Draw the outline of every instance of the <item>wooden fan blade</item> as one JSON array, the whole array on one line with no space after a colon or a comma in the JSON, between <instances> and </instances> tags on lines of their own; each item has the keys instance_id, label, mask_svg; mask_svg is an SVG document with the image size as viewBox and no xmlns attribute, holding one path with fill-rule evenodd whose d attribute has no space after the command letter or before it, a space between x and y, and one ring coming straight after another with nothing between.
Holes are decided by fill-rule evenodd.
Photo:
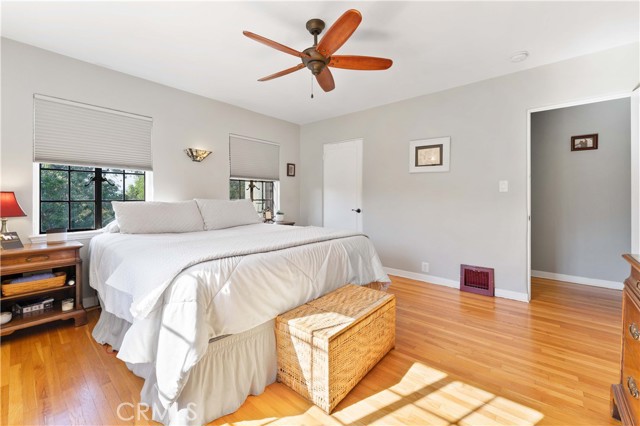
<instances>
[{"instance_id":1,"label":"wooden fan blade","mask_svg":"<svg viewBox=\"0 0 640 426\"><path fill-rule=\"evenodd\" d=\"M300 64L296 66L273 74L262 78L257 81L266 81L274 79L294 72L303 68L305 68L305 65L301 63L302 64Z\"/></svg>"},{"instance_id":2,"label":"wooden fan blade","mask_svg":"<svg viewBox=\"0 0 640 426\"><path fill-rule=\"evenodd\" d=\"M356 70L385 70L391 67L394 62L390 59L366 56L346 55L336 55L331 57L329 65L331 67Z\"/></svg>"},{"instance_id":3,"label":"wooden fan blade","mask_svg":"<svg viewBox=\"0 0 640 426\"><path fill-rule=\"evenodd\" d=\"M247 37L280 51L300 58L308 57L308 55L276 42L261 36L248 31L243 31L243 34Z\"/></svg>"},{"instance_id":4,"label":"wooden fan blade","mask_svg":"<svg viewBox=\"0 0 640 426\"><path fill-rule=\"evenodd\" d=\"M325 92L329 92L335 88L335 85L333 77L328 67L324 67L324 68L316 77L317 81L320 86Z\"/></svg>"},{"instance_id":5,"label":"wooden fan blade","mask_svg":"<svg viewBox=\"0 0 640 426\"><path fill-rule=\"evenodd\" d=\"M322 55L326 57L330 56L335 52L346 42L356 29L360 23L362 19L360 12L354 9L352 9L345 12L329 29L318 44L316 50Z\"/></svg>"}]
</instances>

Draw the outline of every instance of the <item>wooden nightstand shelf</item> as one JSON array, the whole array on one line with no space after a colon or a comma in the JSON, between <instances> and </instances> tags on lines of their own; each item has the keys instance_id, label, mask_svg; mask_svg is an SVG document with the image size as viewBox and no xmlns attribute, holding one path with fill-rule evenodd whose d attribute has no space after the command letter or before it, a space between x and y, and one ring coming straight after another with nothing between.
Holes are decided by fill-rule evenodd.
<instances>
[{"instance_id":1,"label":"wooden nightstand shelf","mask_svg":"<svg viewBox=\"0 0 640 426\"><path fill-rule=\"evenodd\" d=\"M0 335L4 336L12 333L17 330L57 320L73 319L76 326L84 325L87 321L86 313L82 305L82 284L81 280L82 272L82 261L78 252L83 244L76 242L68 242L61 244L50 245L44 244L26 244L24 248L0 250L0 273L2 281L8 278L17 277L24 273L32 273L51 270L67 272L67 279L75 279L75 285L59 287L34 291L27 293L9 296L0 296L0 308L3 312L10 311L13 304L35 299L49 297L54 299L53 309L28 316L14 315L11 321L0 327ZM73 309L62 312L61 301L72 297L75 301Z\"/></svg>"}]
</instances>

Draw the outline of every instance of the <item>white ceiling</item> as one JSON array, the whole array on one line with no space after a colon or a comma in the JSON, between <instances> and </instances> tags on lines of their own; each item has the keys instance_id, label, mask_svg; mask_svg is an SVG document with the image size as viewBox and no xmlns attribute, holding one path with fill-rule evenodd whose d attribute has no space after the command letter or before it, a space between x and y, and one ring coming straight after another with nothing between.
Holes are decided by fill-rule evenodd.
<instances>
[{"instance_id":1,"label":"white ceiling","mask_svg":"<svg viewBox=\"0 0 640 426\"><path fill-rule=\"evenodd\" d=\"M14 2L2 1L2 36L139 77L296 123L302 124L365 109L638 41L639 37L639 2L629 2L284 2ZM336 54L354 54L387 57L395 61L388 71L355 71L332 69L337 89L326 94L314 83L315 99L310 99L311 73L305 69L269 82L256 82L259 78L295 65L300 60L243 37L242 30L249 30L298 50L311 46L312 38L304 27L308 18L322 18L329 26L348 8L359 9L364 18L353 36ZM522 63L510 63L509 57L519 50L529 50L530 58Z\"/></svg>"}]
</instances>

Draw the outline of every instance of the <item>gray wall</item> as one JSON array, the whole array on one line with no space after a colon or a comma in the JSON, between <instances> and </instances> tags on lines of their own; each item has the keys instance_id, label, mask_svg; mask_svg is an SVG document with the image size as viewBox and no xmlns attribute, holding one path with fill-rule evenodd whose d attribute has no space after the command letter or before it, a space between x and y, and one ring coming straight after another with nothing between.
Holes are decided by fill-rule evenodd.
<instances>
[{"instance_id":1,"label":"gray wall","mask_svg":"<svg viewBox=\"0 0 640 426\"><path fill-rule=\"evenodd\" d=\"M532 214L532 270L620 282L628 275L628 267L621 257L621 253L629 253L631 244L630 179L631 174L630 147L630 100L626 98L534 113L531 120ZM597 150L570 151L571 136L598 133L599 145Z\"/></svg>"},{"instance_id":2,"label":"gray wall","mask_svg":"<svg viewBox=\"0 0 640 426\"><path fill-rule=\"evenodd\" d=\"M1 44L2 63L1 100L2 113L0 186L2 190L14 191L28 217L11 219L8 224L25 241L32 234L33 170L32 166L33 94L38 93L154 117L152 138L154 199L162 201L190 199L195 197L212 198L229 198L229 163L228 142L229 132L280 143L281 205L290 220L297 220L299 205L298 178L286 177L286 163L299 163L299 126L227 104L192 94L3 38ZM193 163L182 151L186 147L204 148L214 151L203 163Z\"/></svg>"},{"instance_id":3,"label":"gray wall","mask_svg":"<svg viewBox=\"0 0 640 426\"><path fill-rule=\"evenodd\" d=\"M496 288L501 292L527 293L527 241L527 121L528 109L618 93L630 93L638 82L638 43L468 85L368 110L302 126L300 147L301 195L301 218L308 224L322 224L322 161L322 145L326 143L356 138L364 139L363 178L363 229L371 238L385 266L420 274L420 261L429 261L431 275L458 281L460 263L495 267ZM408 174L408 149L410 140L451 135L451 170L447 173ZM509 180L509 193L498 193L498 180Z\"/></svg>"}]
</instances>

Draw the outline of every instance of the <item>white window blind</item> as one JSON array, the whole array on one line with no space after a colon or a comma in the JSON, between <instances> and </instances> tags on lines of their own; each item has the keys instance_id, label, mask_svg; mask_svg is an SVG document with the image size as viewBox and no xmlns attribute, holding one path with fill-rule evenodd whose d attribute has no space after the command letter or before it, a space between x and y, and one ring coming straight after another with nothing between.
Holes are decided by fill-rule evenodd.
<instances>
[{"instance_id":1,"label":"white window blind","mask_svg":"<svg viewBox=\"0 0 640 426\"><path fill-rule=\"evenodd\" d=\"M113 167L136 170L152 170L151 136L152 126L152 118L36 94L34 98L34 162L102 167Z\"/></svg>"},{"instance_id":2,"label":"white window blind","mask_svg":"<svg viewBox=\"0 0 640 426\"><path fill-rule=\"evenodd\" d=\"M229 144L231 178L261 180L271 180L275 181L279 180L279 145L267 142L244 138L239 136L230 135Z\"/></svg>"}]
</instances>

